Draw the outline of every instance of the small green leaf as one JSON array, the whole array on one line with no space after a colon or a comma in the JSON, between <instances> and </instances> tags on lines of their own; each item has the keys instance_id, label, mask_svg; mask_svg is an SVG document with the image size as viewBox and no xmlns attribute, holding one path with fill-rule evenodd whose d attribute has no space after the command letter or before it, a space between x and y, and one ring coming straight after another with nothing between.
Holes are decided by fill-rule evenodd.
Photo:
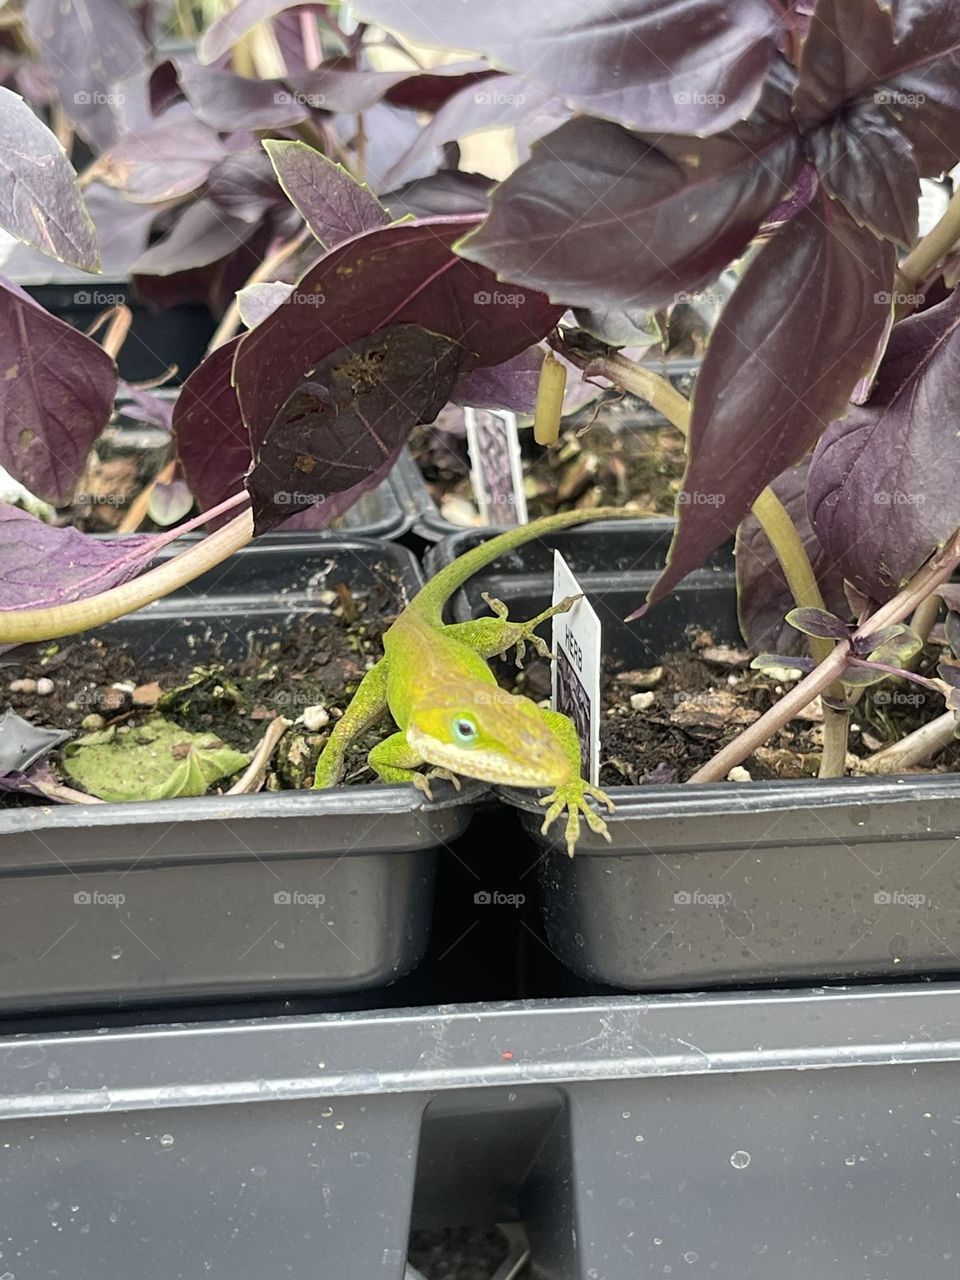
<instances>
[{"instance_id":1,"label":"small green leaf","mask_svg":"<svg viewBox=\"0 0 960 1280\"><path fill-rule=\"evenodd\" d=\"M77 739L64 748L62 763L63 770L78 787L106 801L119 802L186 797L204 794L213 783L237 773L249 763L249 754L234 749L210 733L192 733L161 717L153 717L142 727L113 726Z\"/></svg>"}]
</instances>

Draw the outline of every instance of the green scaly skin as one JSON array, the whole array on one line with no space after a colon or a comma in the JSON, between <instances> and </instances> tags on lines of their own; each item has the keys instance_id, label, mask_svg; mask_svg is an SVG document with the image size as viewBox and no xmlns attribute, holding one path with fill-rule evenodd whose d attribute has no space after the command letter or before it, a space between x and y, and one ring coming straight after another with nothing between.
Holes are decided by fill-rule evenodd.
<instances>
[{"instance_id":1,"label":"green scaly skin","mask_svg":"<svg viewBox=\"0 0 960 1280\"><path fill-rule=\"evenodd\" d=\"M543 657L550 653L534 629L543 621L570 608L578 597L570 597L525 623L510 621L501 601L487 600L495 616L448 626L441 619L447 600L476 572L514 548L571 526L602 519L636 518L635 513L610 508L559 513L510 530L474 548L443 568L422 588L384 635L384 657L366 674L319 756L314 785L320 789L336 785L342 776L346 753L353 740L389 711L398 728L369 752L368 761L383 782L413 784L430 797L430 777L444 777L459 786L458 775L515 787L549 788L543 832L566 810L566 849L572 857L579 834L581 814L591 829L609 840L607 825L586 799L591 796L613 810L606 793L580 777L580 745L574 723L566 716L499 689L486 660L515 648L518 666L529 643Z\"/></svg>"}]
</instances>

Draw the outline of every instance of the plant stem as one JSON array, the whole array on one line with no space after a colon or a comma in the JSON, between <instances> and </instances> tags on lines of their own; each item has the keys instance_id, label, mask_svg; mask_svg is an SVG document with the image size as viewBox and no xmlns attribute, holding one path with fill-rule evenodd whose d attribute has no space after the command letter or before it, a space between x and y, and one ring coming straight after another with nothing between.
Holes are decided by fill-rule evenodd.
<instances>
[{"instance_id":1,"label":"plant stem","mask_svg":"<svg viewBox=\"0 0 960 1280\"><path fill-rule=\"evenodd\" d=\"M958 724L955 714L950 711L925 724L888 747L861 761L858 767L859 771L874 774L896 773L926 762L955 740Z\"/></svg>"},{"instance_id":2,"label":"plant stem","mask_svg":"<svg viewBox=\"0 0 960 1280\"><path fill-rule=\"evenodd\" d=\"M246 280L244 287L269 280L279 269L305 242L311 234L305 226L293 237L279 246L273 253L267 256ZM235 295L216 329L207 349L208 354L225 344L235 334L240 322L239 304Z\"/></svg>"},{"instance_id":3,"label":"plant stem","mask_svg":"<svg viewBox=\"0 0 960 1280\"><path fill-rule=\"evenodd\" d=\"M825 604L803 542L791 517L773 490L767 486L753 503L752 510L777 557L796 606L825 609ZM583 368L585 376L599 375L645 400L670 421L686 438L689 432L690 402L664 378L619 354L611 354L593 359L577 360L574 353L563 347L563 354ZM824 743L820 762L819 777L842 776L845 770L849 724L848 712L824 705ZM820 663L826 660L833 648L829 640L808 635L807 642L814 661ZM845 691L839 685L827 691L835 698L842 699Z\"/></svg>"},{"instance_id":4,"label":"plant stem","mask_svg":"<svg viewBox=\"0 0 960 1280\"><path fill-rule=\"evenodd\" d=\"M910 620L910 627L919 637L922 641L926 641L939 615L941 604L940 598L934 594L930 594L915 610Z\"/></svg>"},{"instance_id":5,"label":"plant stem","mask_svg":"<svg viewBox=\"0 0 960 1280\"><path fill-rule=\"evenodd\" d=\"M238 781L224 793L228 795L250 794L259 790L263 784L266 771L274 751L279 742L293 722L281 716L277 716L268 726L251 759L250 763Z\"/></svg>"},{"instance_id":6,"label":"plant stem","mask_svg":"<svg viewBox=\"0 0 960 1280\"><path fill-rule=\"evenodd\" d=\"M898 268L898 278L906 287L906 291L924 280L941 260L953 249L960 239L960 190L953 197L940 220L903 261Z\"/></svg>"},{"instance_id":7,"label":"plant stem","mask_svg":"<svg viewBox=\"0 0 960 1280\"><path fill-rule=\"evenodd\" d=\"M101 625L140 608L185 585L220 563L253 539L253 517L249 509L183 553L130 581L89 598L62 605L36 609L5 611L0 614L0 644L14 644L54 639ZM169 541L185 530L175 530ZM211 513L204 513L199 519L207 520Z\"/></svg>"},{"instance_id":8,"label":"plant stem","mask_svg":"<svg viewBox=\"0 0 960 1280\"><path fill-rule=\"evenodd\" d=\"M826 660L811 672L772 708L718 753L688 779L689 783L722 781L731 769L740 764L819 694L841 677L850 660L850 643L844 639L836 646ZM905 588L868 618L854 634L855 639L870 635L887 625L903 621L939 586L950 578L960 561L960 529L947 540L943 549L909 581Z\"/></svg>"}]
</instances>

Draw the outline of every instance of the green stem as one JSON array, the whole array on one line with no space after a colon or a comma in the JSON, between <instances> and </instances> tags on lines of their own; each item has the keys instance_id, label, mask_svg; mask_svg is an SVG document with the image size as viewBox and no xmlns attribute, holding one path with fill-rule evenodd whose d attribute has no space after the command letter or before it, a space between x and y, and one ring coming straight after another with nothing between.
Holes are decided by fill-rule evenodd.
<instances>
[{"instance_id":1,"label":"green stem","mask_svg":"<svg viewBox=\"0 0 960 1280\"><path fill-rule=\"evenodd\" d=\"M898 268L898 278L909 288L922 282L942 259L960 242L960 190L953 197L940 220L903 261Z\"/></svg>"}]
</instances>

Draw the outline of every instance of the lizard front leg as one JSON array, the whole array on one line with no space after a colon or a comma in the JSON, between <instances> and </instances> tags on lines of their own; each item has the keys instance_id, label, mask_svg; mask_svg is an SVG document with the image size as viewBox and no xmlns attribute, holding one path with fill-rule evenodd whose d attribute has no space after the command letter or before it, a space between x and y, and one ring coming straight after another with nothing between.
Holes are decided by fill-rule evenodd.
<instances>
[{"instance_id":1,"label":"lizard front leg","mask_svg":"<svg viewBox=\"0 0 960 1280\"><path fill-rule=\"evenodd\" d=\"M511 648L516 648L516 666L521 666L528 642L540 657L549 658L553 656L546 643L536 632L536 628L545 621L570 609L580 596L570 596L525 622L509 621L506 604L484 593L483 597L496 616L447 626L443 629L445 634L470 648L482 658L505 657Z\"/></svg>"},{"instance_id":2,"label":"lizard front leg","mask_svg":"<svg viewBox=\"0 0 960 1280\"><path fill-rule=\"evenodd\" d=\"M550 730L559 741L572 766L573 774L571 781L562 784L539 802L548 806L541 829L541 833L546 833L555 820L566 810L567 814L565 837L568 855L573 857L580 830L580 814L584 817L590 829L601 835L609 842L611 837L606 823L587 802L587 796L591 796L604 804L611 813L616 808L605 792L580 777L581 761L581 749L576 727L571 719L562 713L547 709L540 710Z\"/></svg>"},{"instance_id":3,"label":"lizard front leg","mask_svg":"<svg viewBox=\"0 0 960 1280\"><path fill-rule=\"evenodd\" d=\"M336 785L342 776L346 753L352 742L370 726L383 716L387 710L387 659L381 659L364 676L344 713L336 723L318 759L314 783L314 788L326 788Z\"/></svg>"},{"instance_id":4,"label":"lizard front leg","mask_svg":"<svg viewBox=\"0 0 960 1280\"><path fill-rule=\"evenodd\" d=\"M383 783L410 783L425 794L429 801L433 798L429 780L435 777L451 781L459 791L461 781L456 775L444 769L434 768L425 773L419 772L419 767L427 762L408 742L403 732L397 732L384 739L368 753L368 762Z\"/></svg>"}]
</instances>

